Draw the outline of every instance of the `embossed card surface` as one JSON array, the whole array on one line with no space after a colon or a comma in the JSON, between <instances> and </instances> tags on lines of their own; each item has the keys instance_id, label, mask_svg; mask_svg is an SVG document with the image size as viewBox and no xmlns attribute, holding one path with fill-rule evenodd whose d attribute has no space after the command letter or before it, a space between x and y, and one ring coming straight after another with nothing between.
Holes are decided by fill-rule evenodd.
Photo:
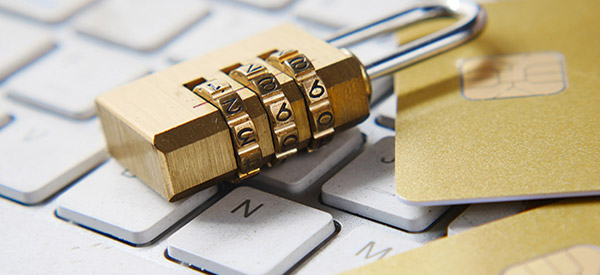
<instances>
[{"instance_id":1,"label":"embossed card surface","mask_svg":"<svg viewBox=\"0 0 600 275\"><path fill-rule=\"evenodd\" d=\"M488 25L480 36L463 46L397 73L395 77L395 87L398 98L398 111L396 119L396 175L397 191L400 197L410 203L421 205L432 205L594 195L600 194L600 18L595 11L600 11L600 1L520 0L484 4L488 14ZM406 32L404 37L414 35Z\"/></svg>"}]
</instances>

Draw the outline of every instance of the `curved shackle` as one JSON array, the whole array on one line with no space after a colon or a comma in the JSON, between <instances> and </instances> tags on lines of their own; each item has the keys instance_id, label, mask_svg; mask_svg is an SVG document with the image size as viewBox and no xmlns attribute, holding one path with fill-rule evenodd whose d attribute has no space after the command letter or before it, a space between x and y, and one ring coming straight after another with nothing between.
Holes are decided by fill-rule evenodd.
<instances>
[{"instance_id":1,"label":"curved shackle","mask_svg":"<svg viewBox=\"0 0 600 275\"><path fill-rule=\"evenodd\" d=\"M430 18L451 16L460 18L458 21L447 27L409 42L400 46L385 56L365 65L367 74L371 80L381 77L437 54L462 44L479 33L484 27L486 19L486 11L476 3L464 0L436 0L419 3L415 6L392 15L363 25L349 28L333 35L334 36L326 41L339 48L349 46L382 33L405 27L416 22Z\"/></svg>"}]
</instances>

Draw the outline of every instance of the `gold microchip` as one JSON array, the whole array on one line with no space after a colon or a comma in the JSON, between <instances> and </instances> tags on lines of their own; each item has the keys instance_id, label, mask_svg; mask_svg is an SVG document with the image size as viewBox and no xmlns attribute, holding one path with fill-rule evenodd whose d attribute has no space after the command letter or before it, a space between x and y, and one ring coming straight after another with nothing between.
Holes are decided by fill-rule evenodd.
<instances>
[{"instance_id":1,"label":"gold microchip","mask_svg":"<svg viewBox=\"0 0 600 275\"><path fill-rule=\"evenodd\" d=\"M567 83L563 55L557 52L535 52L531 53L479 57L464 60L460 66L462 93L465 98L473 100L486 100L506 98L523 97L555 94L565 90Z\"/></svg>"},{"instance_id":2,"label":"gold microchip","mask_svg":"<svg viewBox=\"0 0 600 275\"><path fill-rule=\"evenodd\" d=\"M595 245L588 244L573 246L538 257L512 266L506 269L502 274L505 275L530 274L600 274L600 247Z\"/></svg>"}]
</instances>

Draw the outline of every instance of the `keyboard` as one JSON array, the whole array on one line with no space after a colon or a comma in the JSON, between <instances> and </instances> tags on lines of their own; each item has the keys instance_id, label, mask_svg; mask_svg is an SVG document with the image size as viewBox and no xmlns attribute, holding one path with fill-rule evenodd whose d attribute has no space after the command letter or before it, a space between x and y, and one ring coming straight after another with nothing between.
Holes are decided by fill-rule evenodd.
<instances>
[{"instance_id":1,"label":"keyboard","mask_svg":"<svg viewBox=\"0 0 600 275\"><path fill-rule=\"evenodd\" d=\"M240 184L222 183L169 204L108 155L94 107L94 98L103 92L137 78L241 39L284 22L293 22L318 37L326 38L337 30L388 14L409 5L411 1L273 0L250 1L166 0L145 1L135 0L58 0L36 1L0 0L0 136L0 241L0 274L59 273L112 273L147 272L153 274L187 273L248 274L330 274L342 272L414 248L447 235L457 234L475 226L526 210L528 206L522 202L434 207L417 207L402 203L395 194L394 167L394 121L396 104L390 77L374 83L371 116L357 127L337 134L329 145L311 154L304 152ZM363 61L376 57L379 49L394 47L394 36L382 36L350 49Z\"/></svg>"}]
</instances>

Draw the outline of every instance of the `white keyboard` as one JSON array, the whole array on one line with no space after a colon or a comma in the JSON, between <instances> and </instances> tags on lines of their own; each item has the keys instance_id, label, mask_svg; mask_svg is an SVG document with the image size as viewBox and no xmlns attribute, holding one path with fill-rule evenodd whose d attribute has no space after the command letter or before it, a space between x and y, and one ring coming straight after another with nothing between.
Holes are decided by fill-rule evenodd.
<instances>
[{"instance_id":1,"label":"white keyboard","mask_svg":"<svg viewBox=\"0 0 600 275\"><path fill-rule=\"evenodd\" d=\"M319 0L210 1L206 0L102 0L0 0L0 191L0 274L79 273L127 274L209 273L226 274L330 274L340 272L418 247L427 242L524 210L524 205L514 203L475 206L463 211L467 206L435 207L411 207L397 199L394 189L394 121L396 98L391 96L390 78L375 83L371 117L357 127L338 134L328 146L311 154L302 152L277 167L268 169L241 185L223 183L169 204L106 154L93 100L99 94L141 76L238 40L289 20L323 39L340 28L384 15L411 2ZM377 47L389 47L393 38L376 40L354 49L359 58L369 59Z\"/></svg>"}]
</instances>

